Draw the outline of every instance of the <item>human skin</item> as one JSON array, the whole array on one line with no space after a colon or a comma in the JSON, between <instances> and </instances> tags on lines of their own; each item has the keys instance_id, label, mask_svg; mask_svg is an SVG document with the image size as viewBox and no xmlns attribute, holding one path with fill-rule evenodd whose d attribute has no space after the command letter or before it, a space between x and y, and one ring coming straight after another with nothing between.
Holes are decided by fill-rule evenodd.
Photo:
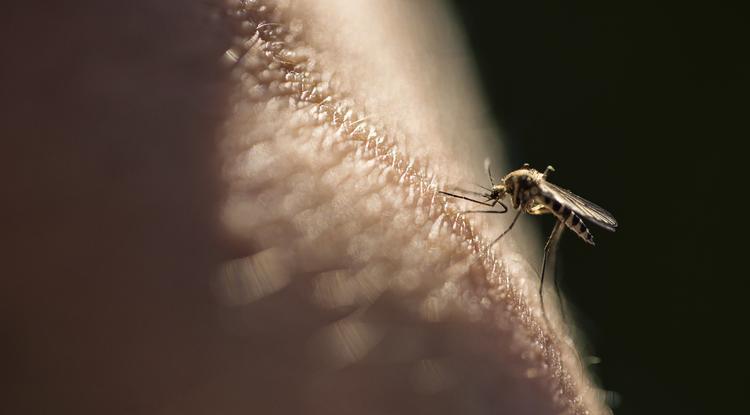
<instances>
[{"instance_id":1,"label":"human skin","mask_svg":"<svg viewBox=\"0 0 750 415\"><path fill-rule=\"evenodd\" d=\"M539 242L521 226L495 247L486 245L509 218L462 215L465 205L436 194L440 187L486 182L482 159L492 154L497 172L507 170L491 124L485 118L455 25L437 1L322 1L308 2L257 2L243 10L240 3L175 5L169 2L122 4L115 15L96 3L10 11L14 39L43 39L38 48L7 40L13 63L4 68L4 79L16 80L5 91L3 130L10 150L3 154L8 199L6 239L2 310L8 361L7 413L352 413L606 413L599 391L589 381L550 301L545 321L536 296Z\"/></svg>"}]
</instances>

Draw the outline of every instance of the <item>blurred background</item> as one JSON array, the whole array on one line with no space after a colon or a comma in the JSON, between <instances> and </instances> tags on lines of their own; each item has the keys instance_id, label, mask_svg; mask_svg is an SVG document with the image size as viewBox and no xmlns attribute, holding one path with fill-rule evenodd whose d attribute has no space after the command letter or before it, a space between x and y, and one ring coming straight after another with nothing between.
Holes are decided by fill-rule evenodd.
<instances>
[{"instance_id":1,"label":"blurred background","mask_svg":"<svg viewBox=\"0 0 750 415\"><path fill-rule=\"evenodd\" d=\"M508 2L467 2L454 0L453 7L465 29L477 64L489 110L505 133L511 165L556 166L552 181L610 210L621 224L614 235L594 227L597 246L592 249L568 233L563 239L558 269L563 290L582 328L590 354L602 358L591 370L611 396L616 414L669 413L712 413L731 408L741 390L733 374L738 373L744 344L736 340L737 327L730 320L740 313L741 272L731 252L747 245L737 227L745 205L735 194L746 186L729 173L729 157L743 136L747 99L737 88L747 73L747 14L722 3L689 4L556 1ZM550 232L553 220L545 218L543 232Z\"/></svg>"}]
</instances>

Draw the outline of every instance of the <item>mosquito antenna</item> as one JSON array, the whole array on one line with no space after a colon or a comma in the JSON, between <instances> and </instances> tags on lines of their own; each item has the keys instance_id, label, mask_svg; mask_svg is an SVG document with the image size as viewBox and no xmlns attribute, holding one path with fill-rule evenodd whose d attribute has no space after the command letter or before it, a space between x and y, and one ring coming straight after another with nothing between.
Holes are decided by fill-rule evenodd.
<instances>
[{"instance_id":1,"label":"mosquito antenna","mask_svg":"<svg viewBox=\"0 0 750 415\"><path fill-rule=\"evenodd\" d=\"M486 191L491 192L492 192L492 189L486 187L481 185L475 184L476 186L481 188Z\"/></svg>"}]
</instances>

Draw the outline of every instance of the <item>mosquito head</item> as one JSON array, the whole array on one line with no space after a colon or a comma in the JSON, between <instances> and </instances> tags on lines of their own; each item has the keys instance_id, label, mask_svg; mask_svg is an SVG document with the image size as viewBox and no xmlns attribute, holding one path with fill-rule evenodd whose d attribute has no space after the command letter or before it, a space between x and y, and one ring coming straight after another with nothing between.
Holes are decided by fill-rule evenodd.
<instances>
[{"instance_id":1,"label":"mosquito head","mask_svg":"<svg viewBox=\"0 0 750 415\"><path fill-rule=\"evenodd\" d=\"M488 196L489 199L495 200L499 200L503 199L506 193L508 193L507 187L506 187L505 183L500 183L492 186L490 190L490 194Z\"/></svg>"}]
</instances>

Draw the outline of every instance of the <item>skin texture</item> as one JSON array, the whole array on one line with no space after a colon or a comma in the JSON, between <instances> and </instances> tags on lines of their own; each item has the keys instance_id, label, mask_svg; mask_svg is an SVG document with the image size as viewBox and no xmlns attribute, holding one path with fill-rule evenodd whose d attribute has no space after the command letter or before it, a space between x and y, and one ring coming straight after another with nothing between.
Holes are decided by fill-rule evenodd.
<instances>
[{"instance_id":1,"label":"skin texture","mask_svg":"<svg viewBox=\"0 0 750 415\"><path fill-rule=\"evenodd\" d=\"M327 1L232 3L173 7L172 3L131 3L113 17L102 4L78 4L57 10L27 6L9 11L16 38L46 39L39 50L12 41L7 46L15 58L2 78L19 80L7 88L2 136L10 138L4 164L11 201L3 216L17 218L7 226L3 311L4 355L10 363L4 402L10 413L327 413L607 413L599 393L588 380L549 300L550 323L543 319L536 294L538 243L522 225L495 247L485 245L510 219L462 215L464 205L435 194L443 185L485 183L482 158L502 150L489 144L496 133L484 118L455 26L436 2Z\"/></svg>"}]
</instances>

